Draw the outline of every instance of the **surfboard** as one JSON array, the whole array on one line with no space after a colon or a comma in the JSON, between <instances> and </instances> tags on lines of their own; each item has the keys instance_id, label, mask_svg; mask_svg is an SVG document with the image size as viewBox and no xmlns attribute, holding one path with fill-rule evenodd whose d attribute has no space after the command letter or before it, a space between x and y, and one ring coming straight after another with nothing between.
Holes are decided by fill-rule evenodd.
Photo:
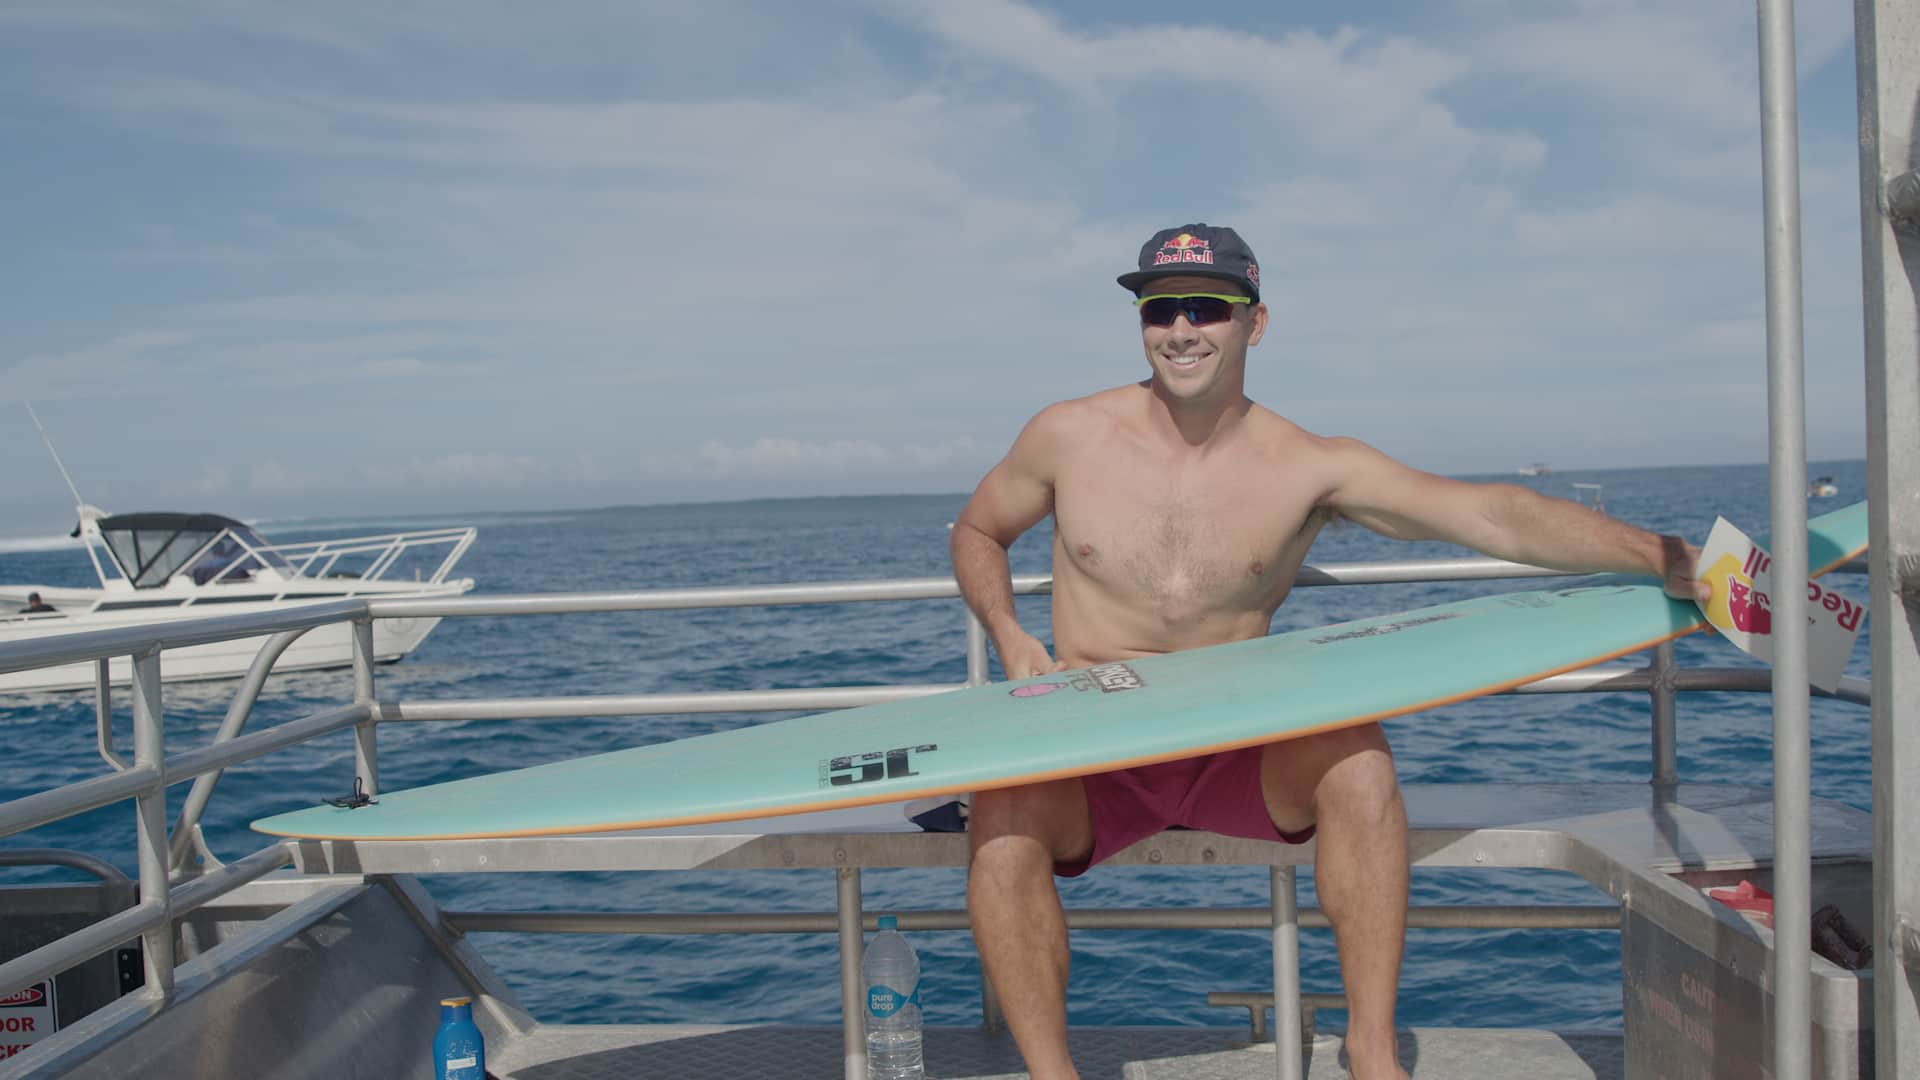
<instances>
[{"instance_id":1,"label":"surfboard","mask_svg":"<svg viewBox=\"0 0 1920 1080\"><path fill-rule=\"evenodd\" d=\"M1672 600L1649 578L1568 579L1549 588L1500 594L1255 639L737 729L389 793L355 809L323 805L257 820L252 828L271 835L336 840L418 840L560 835L696 824L807 812L1014 786L1261 744L1403 715L1484 695L1651 647L1706 624L1696 605ZM1866 548L1867 508L1863 502L1809 522L1809 567L1824 573Z\"/></svg>"}]
</instances>

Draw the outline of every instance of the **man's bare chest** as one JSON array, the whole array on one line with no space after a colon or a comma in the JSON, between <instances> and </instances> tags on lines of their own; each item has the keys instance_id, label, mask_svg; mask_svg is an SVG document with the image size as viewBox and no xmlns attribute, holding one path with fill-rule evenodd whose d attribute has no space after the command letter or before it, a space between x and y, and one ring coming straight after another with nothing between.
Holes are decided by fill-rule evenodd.
<instances>
[{"instance_id":1,"label":"man's bare chest","mask_svg":"<svg viewBox=\"0 0 1920 1080\"><path fill-rule=\"evenodd\" d=\"M1160 612L1171 619L1217 611L1258 609L1278 602L1312 539L1304 529L1313 508L1312 492L1253 470L1219 470L1217 476L1122 468L1086 467L1062 474L1056 486L1055 517L1059 557L1069 561L1073 573L1114 596Z\"/></svg>"}]
</instances>

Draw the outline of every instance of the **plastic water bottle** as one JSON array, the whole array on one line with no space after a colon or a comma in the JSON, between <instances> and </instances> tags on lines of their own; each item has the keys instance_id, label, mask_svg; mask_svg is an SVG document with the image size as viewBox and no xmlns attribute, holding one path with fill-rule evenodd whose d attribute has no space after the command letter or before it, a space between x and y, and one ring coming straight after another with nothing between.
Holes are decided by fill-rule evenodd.
<instances>
[{"instance_id":1,"label":"plastic water bottle","mask_svg":"<svg viewBox=\"0 0 1920 1080\"><path fill-rule=\"evenodd\" d=\"M924 1075L920 997L918 988L920 968L915 952L898 931L895 916L882 916L879 920L879 931L867 948L862 961L863 980L866 988L868 1080L922 1080Z\"/></svg>"},{"instance_id":2,"label":"plastic water bottle","mask_svg":"<svg viewBox=\"0 0 1920 1080\"><path fill-rule=\"evenodd\" d=\"M471 1000L465 996L441 1000L441 1021L433 1043L436 1080L485 1080L485 1056L482 1036L472 1017Z\"/></svg>"}]
</instances>

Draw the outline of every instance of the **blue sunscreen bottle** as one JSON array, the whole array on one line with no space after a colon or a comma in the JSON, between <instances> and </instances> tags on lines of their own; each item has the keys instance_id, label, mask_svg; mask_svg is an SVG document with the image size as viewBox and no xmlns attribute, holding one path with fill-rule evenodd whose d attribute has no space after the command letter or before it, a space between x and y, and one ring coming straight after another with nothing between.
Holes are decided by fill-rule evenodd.
<instances>
[{"instance_id":1,"label":"blue sunscreen bottle","mask_svg":"<svg viewBox=\"0 0 1920 1080\"><path fill-rule=\"evenodd\" d=\"M466 997L442 999L440 1024L433 1043L436 1080L485 1080L485 1056L482 1036L472 1017L471 999Z\"/></svg>"}]
</instances>

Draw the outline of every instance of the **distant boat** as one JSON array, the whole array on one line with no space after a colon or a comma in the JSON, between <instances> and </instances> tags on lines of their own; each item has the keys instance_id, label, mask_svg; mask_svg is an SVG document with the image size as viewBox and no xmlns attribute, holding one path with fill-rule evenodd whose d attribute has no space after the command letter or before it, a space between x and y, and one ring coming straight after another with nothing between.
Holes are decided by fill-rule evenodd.
<instances>
[{"instance_id":1,"label":"distant boat","mask_svg":"<svg viewBox=\"0 0 1920 1080\"><path fill-rule=\"evenodd\" d=\"M1809 487L1808 493L1810 497L1831 497L1837 495L1839 490L1833 477L1824 475L1816 478Z\"/></svg>"},{"instance_id":2,"label":"distant boat","mask_svg":"<svg viewBox=\"0 0 1920 1080\"><path fill-rule=\"evenodd\" d=\"M452 597L473 589L473 579L451 579L448 572L473 542L477 530L467 527L274 545L240 521L214 514L156 513L109 515L83 504L77 535L85 540L100 587L67 588L35 584L0 584L0 645L54 635L209 616L277 611L291 605L356 597ZM161 677L166 681L230 678L246 674L265 636L171 650L166 655ZM351 640L344 623L316 629L297 640L274 667L277 672L341 667L352 663ZM0 674L0 692L77 689L94 686L94 665L76 664ZM440 620L424 617L383 620L374 623L375 659L396 661L416 648ZM390 573L411 553L434 546L447 552L429 572L412 581ZM125 683L131 672L122 658L112 662L112 680Z\"/></svg>"},{"instance_id":3,"label":"distant boat","mask_svg":"<svg viewBox=\"0 0 1920 1080\"><path fill-rule=\"evenodd\" d=\"M158 512L112 515L85 503L29 403L27 409L74 498L79 519L72 535L83 542L99 587L58 587L36 584L0 584L0 646L52 636L222 615L274 612L305 603L361 597L455 597L475 587L472 578L450 579L450 571L475 540L476 529L463 527L275 545L241 521L215 514ZM232 678L247 674L267 635L169 650L162 666L162 681ZM343 622L317 628L295 639L274 665L277 672L343 667L353 662L352 634ZM96 684L96 664L80 663L0 674L0 692L86 689ZM374 659L395 662L415 649L440 621L436 617L382 619L373 624ZM110 680L130 682L132 667L125 657L109 663ZM428 573L436 548L446 551ZM416 573L412 581L401 576L403 565Z\"/></svg>"},{"instance_id":4,"label":"distant boat","mask_svg":"<svg viewBox=\"0 0 1920 1080\"><path fill-rule=\"evenodd\" d=\"M1552 471L1548 464L1540 462L1535 462L1528 465L1520 467L1517 471L1520 476L1543 476L1550 475Z\"/></svg>"}]
</instances>

